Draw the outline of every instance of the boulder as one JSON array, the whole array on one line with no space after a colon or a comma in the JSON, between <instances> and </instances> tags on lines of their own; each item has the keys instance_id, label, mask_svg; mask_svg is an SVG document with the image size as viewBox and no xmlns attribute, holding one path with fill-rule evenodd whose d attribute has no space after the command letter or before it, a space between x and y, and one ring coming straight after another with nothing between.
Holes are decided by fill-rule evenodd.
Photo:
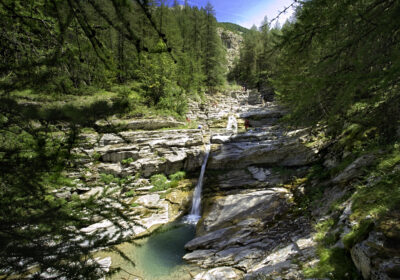
<instances>
[{"instance_id":1,"label":"boulder","mask_svg":"<svg viewBox=\"0 0 400 280\"><path fill-rule=\"evenodd\" d=\"M258 275L269 276L277 273L282 272L291 268L297 268L297 266L292 263L293 256L300 254L300 252L294 244L291 244L281 249L277 250L270 254L260 263L251 268L247 273L245 279L252 279Z\"/></svg>"},{"instance_id":2,"label":"boulder","mask_svg":"<svg viewBox=\"0 0 400 280\"><path fill-rule=\"evenodd\" d=\"M197 274L194 278L194 280L237 280L242 279L243 274L244 273L236 269L229 267L219 267Z\"/></svg>"},{"instance_id":3,"label":"boulder","mask_svg":"<svg viewBox=\"0 0 400 280\"><path fill-rule=\"evenodd\" d=\"M237 142L219 145L218 149L213 148L213 149L208 166L209 169L219 169L242 168L251 165L260 164L292 167L308 165L314 162L318 159L318 150L307 146L301 143L297 137L277 140L266 140L254 142Z\"/></svg>"},{"instance_id":4,"label":"boulder","mask_svg":"<svg viewBox=\"0 0 400 280\"><path fill-rule=\"evenodd\" d=\"M246 193L233 194L215 200L208 213L203 220L200 226L205 232L208 232L228 226L250 218L266 220L273 220L275 216L285 211L288 206L286 199L291 196L285 188L272 188L267 190L254 191L250 191Z\"/></svg>"},{"instance_id":5,"label":"boulder","mask_svg":"<svg viewBox=\"0 0 400 280\"><path fill-rule=\"evenodd\" d=\"M359 157L335 177L330 181L335 184L341 183L344 183L361 175L363 172L362 168L371 165L375 159L375 155L364 155L360 157Z\"/></svg>"},{"instance_id":6,"label":"boulder","mask_svg":"<svg viewBox=\"0 0 400 280\"><path fill-rule=\"evenodd\" d=\"M129 131L121 132L118 136L113 134L106 134L101 138L99 146L95 148L95 152L99 153L103 162L99 167L101 172L124 176L131 175L138 173L146 177L159 173L171 174L183 169L190 171L195 170L201 166L203 158L203 136L200 130L171 130L169 131ZM124 163L121 167L120 163ZM131 160L123 162L128 159Z\"/></svg>"},{"instance_id":7,"label":"boulder","mask_svg":"<svg viewBox=\"0 0 400 280\"><path fill-rule=\"evenodd\" d=\"M111 174L115 176L120 176L122 171L122 168L120 164L116 163L111 164L107 163L100 163L97 167L98 172L100 173Z\"/></svg>"},{"instance_id":8,"label":"boulder","mask_svg":"<svg viewBox=\"0 0 400 280\"><path fill-rule=\"evenodd\" d=\"M372 231L366 240L358 243L351 249L351 256L354 263L357 268L361 273L364 279L380 280L400 279L400 254L399 245L393 246L388 239L382 232Z\"/></svg>"},{"instance_id":9,"label":"boulder","mask_svg":"<svg viewBox=\"0 0 400 280\"><path fill-rule=\"evenodd\" d=\"M114 134L104 134L101 138L100 137L99 146L103 147L104 146L118 144L124 143L124 140L120 137Z\"/></svg>"}]
</instances>

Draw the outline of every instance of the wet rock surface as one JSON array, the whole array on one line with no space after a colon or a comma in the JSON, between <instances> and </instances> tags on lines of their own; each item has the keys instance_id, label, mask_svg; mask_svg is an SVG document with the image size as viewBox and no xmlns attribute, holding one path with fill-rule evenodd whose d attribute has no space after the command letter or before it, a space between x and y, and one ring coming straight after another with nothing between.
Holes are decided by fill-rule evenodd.
<instances>
[{"instance_id":1,"label":"wet rock surface","mask_svg":"<svg viewBox=\"0 0 400 280\"><path fill-rule=\"evenodd\" d=\"M282 185L296 176L300 176L306 172L309 165L317 159L318 145L308 145L308 129L288 130L279 124L279 120L286 112L271 102L265 102L259 93L252 91L239 91L223 95L217 94L209 97L205 104L191 103L188 120L201 123L204 129L181 129L134 131L133 126L148 122L128 121L116 121L103 124L106 129L116 126L120 131L109 133L88 133L81 136L84 143L78 152L101 161L96 163L88 162L85 167L88 177L97 178L109 174L121 179L139 174L138 178L124 183L124 189L134 191L133 197L124 197L125 202L132 205L130 211L134 218L126 226L126 236L146 236L159 226L175 219L189 208L191 190L194 182L189 181L169 191L150 191L153 187L147 178L155 174L172 174L179 170L198 171L204 158L204 146L209 140L212 145L205 180L203 204L203 216L197 227L197 237L185 245L190 252L183 257L188 263L196 265L204 270L193 279L241 279L261 275L273 276L277 274L299 276L297 261L307 261L315 255L315 245L310 233L310 220L293 214L293 193ZM107 220L101 220L84 230L90 232L101 231L111 235L116 230L112 222ZM236 116L239 133L225 132L229 116ZM105 186L95 186L89 189L82 190L81 197L99 194ZM249 131L244 130L244 119L251 121Z\"/></svg>"},{"instance_id":2,"label":"wet rock surface","mask_svg":"<svg viewBox=\"0 0 400 280\"><path fill-rule=\"evenodd\" d=\"M204 190L204 209L202 218L197 226L197 237L186 244L185 248L191 251L183 257L188 262L209 270L203 274L222 267L230 267L242 272L238 279L252 279L258 275L274 277L285 275L291 279L301 279L299 261L307 262L315 257L315 243L312 237L310 222L307 218L295 215L291 210L293 206L293 195L290 190L281 186L297 175L305 174L309 165L318 159L318 146L308 144L308 129L303 129L290 131L279 124L279 120L286 112L274 104L255 98L253 93L244 93L231 93L236 101L231 103L231 107L238 118L249 119L251 127L248 132L241 130L238 134L226 133L214 128L211 136L212 150L207 168ZM211 109L207 115L217 116ZM223 278L203 278L207 279L225 279Z\"/></svg>"}]
</instances>

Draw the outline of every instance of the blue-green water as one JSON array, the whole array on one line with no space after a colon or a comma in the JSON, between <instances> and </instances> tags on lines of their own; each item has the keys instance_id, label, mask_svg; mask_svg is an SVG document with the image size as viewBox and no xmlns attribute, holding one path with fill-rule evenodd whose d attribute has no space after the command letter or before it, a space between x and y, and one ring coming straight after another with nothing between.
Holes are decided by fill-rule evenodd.
<instances>
[{"instance_id":1,"label":"blue-green water","mask_svg":"<svg viewBox=\"0 0 400 280\"><path fill-rule=\"evenodd\" d=\"M137 247L135 253L137 257L137 267L140 267L149 277L160 278L171 274L178 267L184 264L182 257L187 253L183 246L189 241L194 238L195 232L195 228L193 225L183 224L169 224L162 229L162 232L156 233L147 239L147 240L141 247Z\"/></svg>"},{"instance_id":2,"label":"blue-green water","mask_svg":"<svg viewBox=\"0 0 400 280\"><path fill-rule=\"evenodd\" d=\"M188 252L184 248L185 244L194 238L195 234L195 226L186 223L174 222L164 226L147 238L138 241L137 244L126 243L116 246L133 261L135 265L124 259L116 253L104 252L98 255L102 257L107 256L112 256L112 267L121 267L122 271L112 276L111 279L136 279L132 275L138 276L142 279L148 280L185 279L191 279L189 272L190 268L181 258Z\"/></svg>"}]
</instances>

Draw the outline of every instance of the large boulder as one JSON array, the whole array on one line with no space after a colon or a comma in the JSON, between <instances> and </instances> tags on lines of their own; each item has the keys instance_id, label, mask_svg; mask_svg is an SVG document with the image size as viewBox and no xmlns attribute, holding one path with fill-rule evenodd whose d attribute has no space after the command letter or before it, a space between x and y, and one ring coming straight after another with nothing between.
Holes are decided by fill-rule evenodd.
<instances>
[{"instance_id":1,"label":"large boulder","mask_svg":"<svg viewBox=\"0 0 400 280\"><path fill-rule=\"evenodd\" d=\"M229 267L219 267L197 274L194 278L194 280L237 280L242 279L243 274L244 273L236 269Z\"/></svg>"},{"instance_id":2,"label":"large boulder","mask_svg":"<svg viewBox=\"0 0 400 280\"><path fill-rule=\"evenodd\" d=\"M387 238L382 232L372 231L366 240L358 243L351 249L351 256L354 263L363 276L364 279L379 280L383 280L400 279L400 248L398 240L394 242Z\"/></svg>"},{"instance_id":3,"label":"large boulder","mask_svg":"<svg viewBox=\"0 0 400 280\"><path fill-rule=\"evenodd\" d=\"M101 138L98 145L94 150L100 157L103 162L100 165L101 172L124 176L131 175L138 173L146 177L159 173L172 174L180 170L192 171L197 169L201 166L204 156L203 135L200 130L171 130L167 131L127 131L117 134L104 134Z\"/></svg>"},{"instance_id":4,"label":"large boulder","mask_svg":"<svg viewBox=\"0 0 400 280\"><path fill-rule=\"evenodd\" d=\"M198 237L187 243L185 248L194 251L184 256L185 261L207 268L229 266L244 271L248 271L262 260L279 245L293 243L293 240L299 240L301 235L306 232L308 221L299 219L293 219L287 215L290 204L291 195L285 188L273 188L265 190L248 190L220 197L212 198L212 201L208 202L201 221L197 228ZM296 248L300 247L295 243Z\"/></svg>"},{"instance_id":5,"label":"large boulder","mask_svg":"<svg viewBox=\"0 0 400 280\"><path fill-rule=\"evenodd\" d=\"M293 167L294 166L302 166L310 164L314 162L318 159L318 150L315 148L306 146L303 142L302 144L297 137L292 137L290 138L275 140L270 140L242 142L237 142L219 145L213 147L213 151L210 157L208 168L213 169L218 169L241 168L251 165L260 164L268 165L285 166Z\"/></svg>"},{"instance_id":6,"label":"large boulder","mask_svg":"<svg viewBox=\"0 0 400 280\"><path fill-rule=\"evenodd\" d=\"M200 226L205 232L210 232L236 223L237 222L251 218L263 220L273 220L276 215L285 211L288 206L286 199L290 197L290 193L285 188L273 188L265 190L253 191L243 193L233 194L214 200L213 204L206 214Z\"/></svg>"},{"instance_id":7,"label":"large boulder","mask_svg":"<svg viewBox=\"0 0 400 280\"><path fill-rule=\"evenodd\" d=\"M331 180L331 183L335 184L344 183L349 181L359 176L363 173L363 167L365 167L371 165L374 161L376 157L375 155L369 154L368 155L364 155L360 157L355 160L341 172L335 177Z\"/></svg>"}]
</instances>

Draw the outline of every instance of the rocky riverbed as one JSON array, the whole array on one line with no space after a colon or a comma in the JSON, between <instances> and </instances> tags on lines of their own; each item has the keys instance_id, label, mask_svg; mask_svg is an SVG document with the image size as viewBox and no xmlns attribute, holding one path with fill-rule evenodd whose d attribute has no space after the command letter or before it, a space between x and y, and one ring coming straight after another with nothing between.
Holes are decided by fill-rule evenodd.
<instances>
[{"instance_id":1,"label":"rocky riverbed","mask_svg":"<svg viewBox=\"0 0 400 280\"><path fill-rule=\"evenodd\" d=\"M203 216L197 227L197 237L184 246L191 252L183 256L185 260L207 270L197 275L194 279L251 279L259 274L267 276L285 275L289 277L298 277L300 269L293 260L313 263L315 256L315 243L312 237L310 222L307 218L294 215L291 210L293 206L293 193L283 185L294 177L304 174L308 167L318 159L318 143L310 144L308 129L289 130L281 126L278 121L286 112L271 102L265 102L259 97L255 97L255 93L246 94L238 92L231 95L235 100L229 104L238 118L247 119L251 126L249 131L242 131L237 134L218 131L211 120L211 135L212 151L207 169L203 200L204 208Z\"/></svg>"},{"instance_id":2,"label":"rocky riverbed","mask_svg":"<svg viewBox=\"0 0 400 280\"><path fill-rule=\"evenodd\" d=\"M148 235L161 226L175 220L185 214L190 207L192 193L204 158L206 144L211 143L211 152L206 171L202 200L203 210L202 217L197 225L195 238L184 245L188 252L183 258L190 264L190 278L199 280L214 279L255 279L259 275L273 279L304 279L303 269L314 267L318 262L316 233L312 224L331 218L328 214L329 206L347 195L348 188L342 187L358 176L363 168L374 160L374 155L368 155L357 159L335 177L325 182L313 182L314 185L332 185L336 187L327 189L322 197L323 203L309 215L299 212L296 200L303 193L301 181L315 162L322 161L327 167L336 165L336 159L321 153L327 143L313 136L309 128L291 129L284 126L278 121L287 113L273 102L266 102L257 91L239 91L212 95L203 103L191 102L186 127L192 122L201 125L201 129L182 129L182 123L171 120L156 119L142 120L137 119L98 121L99 131L80 134L82 146L74 152L82 157L82 165L76 173L71 175L78 183L78 190L65 188L56 194L66 197L77 194L84 198L102 192L105 187L119 189L113 194L122 198L124 202L132 206L126 210L134 218L125 225L124 235L134 238ZM386 249L385 237L378 232L351 248L352 259L366 279L391 279L385 271L396 271L398 259L380 259L377 249L371 243ZM158 174L170 175L183 170L191 174L167 190L155 190L151 177ZM351 212L351 201L343 199L339 221L343 226L342 236L349 232L352 226L349 216ZM117 230L111 221L99 219L97 223L81 231L96 234L99 230L111 235ZM238 132L225 131L229 116L235 116L238 124ZM244 129L245 119L250 123L249 131ZM341 249L343 244L336 244Z\"/></svg>"}]
</instances>

